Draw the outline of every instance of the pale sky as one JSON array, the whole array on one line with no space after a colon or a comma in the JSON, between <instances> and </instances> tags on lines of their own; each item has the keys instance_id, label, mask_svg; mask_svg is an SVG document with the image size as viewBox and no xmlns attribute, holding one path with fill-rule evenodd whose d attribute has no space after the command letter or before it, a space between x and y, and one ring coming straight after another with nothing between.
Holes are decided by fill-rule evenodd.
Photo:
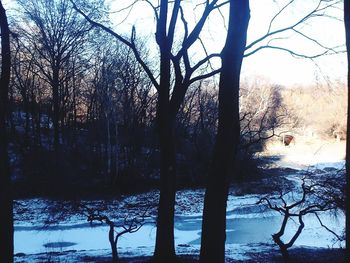
<instances>
[{"instance_id":1,"label":"pale sky","mask_svg":"<svg viewBox=\"0 0 350 263\"><path fill-rule=\"evenodd\" d=\"M287 86L298 84L308 85L316 81L323 82L327 80L345 81L347 64L345 53L337 55L325 56L314 60L295 58L288 53L278 50L264 49L244 59L242 73L244 78L254 77L254 75L262 76L268 78L271 82ZM342 3L335 8L326 13L335 17L335 18L320 17L314 18L302 26L302 32L312 37L327 47L342 46L345 42L344 28L342 18ZM248 44L266 33L270 20L288 0L250 0L251 16L248 33ZM117 32L130 32L131 26L136 25L138 35L153 35L155 31L152 15L152 11L147 4L145 2L137 4L131 11L129 15L130 19L124 20L127 15L112 15L114 22L115 20ZM295 3L285 10L279 18L275 20L272 29L278 29L282 27L288 26L297 21L315 7L318 1L314 0L295 0ZM225 39L224 23L222 18L218 15L211 15L206 30L202 35L203 40L207 43L206 46L209 51L220 52ZM317 46L311 41L307 41L291 32L280 36L288 38L284 40L280 40L275 43L282 47L288 47L294 51L308 55L318 54L320 51ZM200 12L199 7L196 12L192 11L196 4L202 1L184 1L188 8L186 13L189 25L199 18ZM123 0L116 1L110 0L113 10L118 10L131 2ZM199 53L192 49L194 56ZM345 50L345 46L340 49ZM120 20L124 23L119 24Z\"/></svg>"},{"instance_id":2,"label":"pale sky","mask_svg":"<svg viewBox=\"0 0 350 263\"><path fill-rule=\"evenodd\" d=\"M345 54L326 56L311 61L307 59L296 59L286 52L268 49L264 49L244 59L242 73L242 78L252 78L256 75L264 77L277 84L288 86L296 84L310 84L317 80L322 82L326 79L345 81L347 64ZM331 14L339 20L328 18L315 18L303 27L303 31L325 45L331 47L345 44L345 37L342 19L342 3L338 10L334 9ZM111 15L115 24L115 29L118 33L122 32L126 33L130 31L132 25L136 25L137 34L154 39L153 35L155 31L153 23L152 11L145 2L140 2L130 12L128 19L124 20L128 13ZM276 12L289 0L250 0L251 16L248 33L248 43L266 33L270 21ZM202 37L209 51L220 52L225 39L224 20L217 14L210 17ZM297 0L275 21L273 29L278 29L296 21L314 7L317 2L316 0ZM279 46L287 47L304 54L313 54L318 53L312 42L299 38L294 33L280 35L288 39L276 41ZM185 10L189 25L200 18L200 7L196 12L192 11L198 1L184 0L189 9ZM129 4L132 0L109 0L112 4L112 10L117 10ZM4 8L10 8L12 0L3 0ZM193 58L202 52L195 49L196 45L192 50ZM118 25L120 21L124 22Z\"/></svg>"},{"instance_id":3,"label":"pale sky","mask_svg":"<svg viewBox=\"0 0 350 263\"><path fill-rule=\"evenodd\" d=\"M296 59L286 52L274 50L270 50L265 49L245 59L244 66L244 73L249 74L254 73L267 76L274 82L285 85L290 85L296 83L303 83L307 84L315 81L315 78L323 82L325 76L333 80L340 80L345 81L347 64L345 53L338 55L328 56L324 56L318 59L313 62L307 59ZM316 18L302 29L317 40L327 46L332 47L345 44L345 34L343 22L329 18ZM251 18L248 38L256 38L257 32L265 32L267 27L265 20L268 23L273 13L269 15L267 6L271 6L271 0L251 0ZM276 28L280 28L283 24L290 25L293 21L297 21L297 16L301 17L314 6L316 1L310 0L297 0L292 8L281 17L281 19L276 21ZM311 42L296 37L291 34L291 37L281 42L281 46L293 47L292 49L305 54L315 54L316 45L310 45ZM342 20L342 9L333 11L332 15ZM287 1L278 1L282 3ZM342 8L342 4L338 7ZM345 50L344 46L341 50Z\"/></svg>"}]
</instances>

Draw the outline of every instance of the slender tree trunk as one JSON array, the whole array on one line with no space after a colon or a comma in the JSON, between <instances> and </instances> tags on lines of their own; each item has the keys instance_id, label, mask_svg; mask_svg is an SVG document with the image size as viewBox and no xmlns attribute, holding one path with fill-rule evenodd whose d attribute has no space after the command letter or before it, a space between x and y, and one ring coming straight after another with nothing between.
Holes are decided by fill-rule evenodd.
<instances>
[{"instance_id":1,"label":"slender tree trunk","mask_svg":"<svg viewBox=\"0 0 350 263\"><path fill-rule=\"evenodd\" d=\"M173 125L168 121L160 126L160 148L161 156L160 179L160 197L158 210L157 229L155 255L156 262L173 262L175 258L174 231L174 211L175 203L176 181L176 163L175 156L174 133Z\"/></svg>"},{"instance_id":2,"label":"slender tree trunk","mask_svg":"<svg viewBox=\"0 0 350 263\"><path fill-rule=\"evenodd\" d=\"M38 121L38 115L36 111L37 106L35 100L36 99L32 99L34 97L33 92L30 93L32 93L30 97L31 97L31 104L29 106L30 109L29 110L32 118L31 119L31 126L32 134L33 139L31 140L35 147L38 145L37 129L36 128Z\"/></svg>"},{"instance_id":3,"label":"slender tree trunk","mask_svg":"<svg viewBox=\"0 0 350 263\"><path fill-rule=\"evenodd\" d=\"M209 173L205 196L203 216L200 258L200 262L205 263L209 262L222 263L225 261L226 219L226 209L229 181L229 171L236 154L239 142L240 134L239 109L239 92L240 74L244 51L246 43L246 37L250 13L248 0L231 0L230 5L228 34L225 45L221 54L222 62L222 68L219 85L219 120L218 131L214 148L212 164Z\"/></svg>"},{"instance_id":4,"label":"slender tree trunk","mask_svg":"<svg viewBox=\"0 0 350 263\"><path fill-rule=\"evenodd\" d=\"M37 118L36 129L37 129L36 136L37 144L38 146L42 146L41 133L41 121L42 123L41 117L41 113L40 104L38 104L37 111L36 116L37 114Z\"/></svg>"},{"instance_id":5,"label":"slender tree trunk","mask_svg":"<svg viewBox=\"0 0 350 263\"><path fill-rule=\"evenodd\" d=\"M30 129L30 118L29 103L27 98L25 97L24 96L23 100L25 115L25 145L26 147L29 146L29 141L30 135L29 137ZM32 114L32 118L33 120L33 116Z\"/></svg>"},{"instance_id":6,"label":"slender tree trunk","mask_svg":"<svg viewBox=\"0 0 350 263\"><path fill-rule=\"evenodd\" d=\"M286 247L280 246L281 253L283 258L285 262L288 262L290 258L288 250Z\"/></svg>"},{"instance_id":7,"label":"slender tree trunk","mask_svg":"<svg viewBox=\"0 0 350 263\"><path fill-rule=\"evenodd\" d=\"M346 37L347 56L348 64L348 79L347 77L348 93L347 126L347 130L346 153L346 208L346 248L347 258L350 259L350 0L344 0L344 17Z\"/></svg>"},{"instance_id":8,"label":"slender tree trunk","mask_svg":"<svg viewBox=\"0 0 350 263\"><path fill-rule=\"evenodd\" d=\"M119 176L119 160L118 143L118 124L117 117L115 117L115 174L112 180L112 185L116 184L118 182Z\"/></svg>"},{"instance_id":9,"label":"slender tree trunk","mask_svg":"<svg viewBox=\"0 0 350 263\"><path fill-rule=\"evenodd\" d=\"M176 188L176 162L174 130L174 121L170 116L169 93L169 89L166 89L160 92L157 111L161 160L160 161L160 197L158 209L157 228L155 251L154 255L156 262L173 262L175 258L174 231L174 212ZM170 76L168 79L170 84Z\"/></svg>"},{"instance_id":10,"label":"slender tree trunk","mask_svg":"<svg viewBox=\"0 0 350 263\"><path fill-rule=\"evenodd\" d=\"M1 65L0 94L0 214L0 262L4 262L9 263L13 262L13 207L11 189L11 180L8 161L8 142L6 124L6 119L8 108L8 91L9 87L11 63L9 31L7 19L5 10L0 0L0 17L1 39L1 58L2 60Z\"/></svg>"},{"instance_id":11,"label":"slender tree trunk","mask_svg":"<svg viewBox=\"0 0 350 263\"><path fill-rule=\"evenodd\" d=\"M109 230L109 240L111 248L112 254L113 263L114 262L118 262L119 260L117 247L118 235L115 240L114 233L114 226L113 222L110 222L109 225L110 229Z\"/></svg>"},{"instance_id":12,"label":"slender tree trunk","mask_svg":"<svg viewBox=\"0 0 350 263\"><path fill-rule=\"evenodd\" d=\"M111 139L110 126L110 122L108 118L109 117L107 113L105 113L106 122L107 134L107 171L106 182L110 182L111 180L111 162L112 154Z\"/></svg>"},{"instance_id":13,"label":"slender tree trunk","mask_svg":"<svg viewBox=\"0 0 350 263\"><path fill-rule=\"evenodd\" d=\"M54 149L57 153L59 146L60 142L59 141L59 129L60 131L59 124L59 120L60 116L59 109L59 69L57 66L53 71L53 81L52 85L53 91L53 118L54 138Z\"/></svg>"},{"instance_id":14,"label":"slender tree trunk","mask_svg":"<svg viewBox=\"0 0 350 263\"><path fill-rule=\"evenodd\" d=\"M71 131L72 140L73 142L74 148L76 148L77 142L78 129L77 122L77 90L78 88L76 82L75 64L75 60L73 60L73 71L72 73L73 83L72 85L73 89L72 93L73 97L73 116L72 123L71 127L73 131Z\"/></svg>"},{"instance_id":15,"label":"slender tree trunk","mask_svg":"<svg viewBox=\"0 0 350 263\"><path fill-rule=\"evenodd\" d=\"M8 107L9 115L10 131L13 137L16 134L14 118L13 119L13 114L15 111L15 107L16 109L13 96L14 97L13 91L10 91L10 100L9 102L10 106Z\"/></svg>"}]
</instances>

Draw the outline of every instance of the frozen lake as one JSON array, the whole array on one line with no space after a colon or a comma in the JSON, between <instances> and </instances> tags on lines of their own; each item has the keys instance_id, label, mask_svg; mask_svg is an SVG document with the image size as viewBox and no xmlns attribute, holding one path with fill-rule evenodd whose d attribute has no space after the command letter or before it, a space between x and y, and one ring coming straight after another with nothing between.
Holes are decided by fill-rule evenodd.
<instances>
[{"instance_id":1,"label":"frozen lake","mask_svg":"<svg viewBox=\"0 0 350 263\"><path fill-rule=\"evenodd\" d=\"M72 218L60 224L43 228L42 224L28 221L25 216L15 222L15 253L33 254L53 252L59 252L71 250L78 251L109 251L108 233L109 227L95 222L92 226L83 218ZM264 209L264 205L255 203L263 196L259 195L251 195L235 196L231 194L228 199L227 210L227 253L234 254L236 250L241 251L243 246L247 250L253 244L263 243L273 244L271 236L279 230L283 218L279 213ZM195 254L199 252L202 220L201 215L204 189L189 190L178 191L177 196L177 207L175 221L175 241L177 252ZM119 239L118 248L121 255L125 256L152 255L154 248L156 230L155 223L155 216L149 218L138 232L124 235ZM304 218L305 227L300 236L295 243L295 246L305 246L321 248L333 247L337 248L345 245L335 241L334 236L319 224L317 218L313 215L309 215ZM340 235L345 225L345 218L342 212L338 212L336 217L333 213L324 213L321 217L325 225ZM286 241L294 234L298 226L297 222L289 221L284 237ZM33 209L31 217L38 216L34 209L38 199L34 200L20 200L30 208L33 201ZM319 165L316 169L322 169L328 167L340 167L345 162L336 162L331 164ZM143 199L142 195L129 197L133 199ZM45 204L46 200L40 199L41 205ZM288 175L288 179L294 179L293 175Z\"/></svg>"},{"instance_id":2,"label":"frozen lake","mask_svg":"<svg viewBox=\"0 0 350 263\"><path fill-rule=\"evenodd\" d=\"M108 234L108 227L103 225L95 224L91 227L89 223L77 222L76 224L50 227L41 230L38 226L21 226L17 225L15 228L15 253L36 254L36 253L59 252L66 250L90 250L109 249ZM272 243L271 235L279 230L281 223L281 216L277 213L268 212L264 213L239 214L240 207L237 207L227 213L227 245L234 245L238 244L247 245L254 243ZM134 253L146 255L150 255L154 247L156 229L154 222L147 222L137 233L126 234L121 237L118 244L121 253ZM202 221L200 215L175 216L175 242L177 247L185 247L198 249L200 244L201 226ZM301 246L324 247L339 247L339 243L334 243L334 236L320 226L315 216L311 215L306 217L305 222L305 228L295 244ZM335 230L343 229L345 222L345 218L341 213L336 217L332 214L323 215L323 222L329 227ZM291 237L297 227L296 223L291 222L287 229L286 238ZM253 201L251 197L246 201ZM243 196L238 198L244 200Z\"/></svg>"}]
</instances>

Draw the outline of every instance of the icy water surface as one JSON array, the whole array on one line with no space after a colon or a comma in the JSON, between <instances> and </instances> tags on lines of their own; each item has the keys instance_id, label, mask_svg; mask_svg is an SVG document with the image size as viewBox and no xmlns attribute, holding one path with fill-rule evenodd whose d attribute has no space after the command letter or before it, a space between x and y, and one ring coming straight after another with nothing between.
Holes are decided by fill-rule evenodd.
<instances>
[{"instance_id":1,"label":"icy water surface","mask_svg":"<svg viewBox=\"0 0 350 263\"><path fill-rule=\"evenodd\" d=\"M15 227L15 253L33 254L51 252L59 252L69 250L94 250L109 249L108 234L109 227L99 223L91 225L84 220L78 218L69 221L61 225L48 227L43 229L41 225L29 224L24 220L17 221ZM246 195L242 196L230 196L228 200L227 221L227 244L232 247L257 243L272 243L271 235L277 232L281 224L282 218L280 214L264 210L262 205L255 204L262 197L258 195ZM201 218L202 200L204 193L203 189L180 191L178 205L180 209L175 218L175 241L177 249L184 248L198 250L200 245L201 226L202 222ZM120 252L134 254L138 252L143 255L153 254L156 230L154 217L148 219L138 232L124 235L119 240L118 245ZM294 245L328 248L326 247L337 247L344 244L334 243L334 237L321 226L314 215L310 215L305 218L305 228ZM322 219L323 223L340 234L345 224L344 214L338 213L337 217L333 214L323 214ZM285 236L286 240L292 236L298 226L296 222L289 222ZM187 209L185 203L194 203L198 206ZM340 166L339 162L333 166ZM193 201L196 197L199 202ZM331 166L327 164L322 168ZM24 202L32 202L28 200Z\"/></svg>"},{"instance_id":2,"label":"icy water surface","mask_svg":"<svg viewBox=\"0 0 350 263\"><path fill-rule=\"evenodd\" d=\"M90 250L109 249L108 234L108 227L103 225L96 225L92 227L88 224L68 225L40 230L36 226L15 227L15 253L19 253L32 254L37 253L70 250ZM271 235L278 231L281 221L281 216L275 213L251 214L237 214L233 211L228 211L227 222L227 244L242 244L261 243L271 242ZM200 245L201 224L201 216L197 215L193 216L187 215L175 217L175 241L177 246L193 246L195 247ZM323 228L319 224L316 218L312 214L306 218L305 223L306 227L297 241L296 245L319 247L330 247L334 245L333 236ZM137 233L127 234L120 238L118 245L122 251L132 251L136 249L142 249L152 253L154 245L156 229L154 223L148 222ZM344 218L341 214L336 218L330 214L323 217L324 224L326 224L334 229L341 229L344 224ZM286 235L290 237L297 227L296 223L291 222Z\"/></svg>"}]
</instances>

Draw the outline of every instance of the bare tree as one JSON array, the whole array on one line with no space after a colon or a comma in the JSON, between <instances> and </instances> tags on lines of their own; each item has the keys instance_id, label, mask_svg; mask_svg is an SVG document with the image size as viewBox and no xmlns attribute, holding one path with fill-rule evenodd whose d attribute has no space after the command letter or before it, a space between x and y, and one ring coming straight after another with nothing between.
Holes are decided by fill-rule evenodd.
<instances>
[{"instance_id":1,"label":"bare tree","mask_svg":"<svg viewBox=\"0 0 350 263\"><path fill-rule=\"evenodd\" d=\"M161 157L160 164L160 194L155 252L155 259L161 262L171 261L175 260L174 231L174 211L176 184L176 157L174 132L176 116L182 103L187 90L192 83L212 76L218 73L219 69L213 70L207 73L201 74L201 70L214 58L219 56L219 54L205 54L205 57L193 64L189 56L189 50L198 39L206 21L211 12L219 7L216 0L203 3L203 10L199 20L190 31L185 15L182 0L176 0L172 2L165 0L161 0L159 6L153 5L151 1L146 1L151 7L154 13L156 24L156 28L155 39L158 47L159 55L159 65L158 74L154 73L142 57L136 44L136 28L132 27L131 37L127 38L115 32L108 27L95 21L80 9L73 3L76 10L82 14L91 24L104 30L112 35L132 50L136 59L148 76L158 93L157 108L157 127L159 139ZM183 37L178 46L176 46L175 37L178 23L182 23L183 33Z\"/></svg>"},{"instance_id":2,"label":"bare tree","mask_svg":"<svg viewBox=\"0 0 350 263\"><path fill-rule=\"evenodd\" d=\"M247 149L255 147L255 150L262 146L265 141L277 135L276 130L280 127L287 124L289 115L282 98L280 88L281 87L258 81L252 85L244 82L241 86L240 93L240 112L241 134L241 149Z\"/></svg>"},{"instance_id":3,"label":"bare tree","mask_svg":"<svg viewBox=\"0 0 350 263\"><path fill-rule=\"evenodd\" d=\"M269 48L285 51L296 57L300 57L314 59L320 56L330 53L336 53L336 50L323 45L315 39L301 32L300 27L312 18L325 15L325 10L332 7L338 3L338 1L319 0L314 8L291 25L277 29L274 28L276 20L282 16L284 12L295 0L288 1L272 18L269 24L267 32L261 37L246 45L246 39L249 17L249 1L239 1L231 0L230 5L228 33L225 47L221 54L222 64L219 88L219 122L211 169L210 170L205 197L205 201L203 214L202 237L200 262L224 262L225 258L225 244L226 206L228 190L228 176L231 161L235 159L238 148L240 127L239 116L239 85L241 65L243 58L251 55L262 49ZM311 55L299 53L287 48L271 44L281 39L277 35L284 32L292 32L315 44L323 50ZM232 52L225 53L225 48L229 49ZM228 64L226 60L230 61Z\"/></svg>"},{"instance_id":4,"label":"bare tree","mask_svg":"<svg viewBox=\"0 0 350 263\"><path fill-rule=\"evenodd\" d=\"M172 260L175 256L173 228L174 224L174 206L176 183L176 149L175 126L176 118L187 90L193 83L215 75L221 69L211 67L211 59L220 57L220 54L208 54L203 46L205 57L196 61L192 58L190 50L194 45L204 43L199 38L209 15L213 10L217 10L229 2L227 1L208 1L198 4L197 8L202 10L200 18L193 27L188 25L186 18L186 1L175 1L145 1L151 8L154 13L156 24L155 42L158 46L159 63L155 63L158 68L154 69L146 58L137 40L137 33L136 28L132 28L129 37L113 32L110 28L95 21L93 17L95 10L91 9L89 15L81 11L82 15L94 26L102 28L128 47L141 67L148 76L150 81L158 92L157 113L157 124L161 156L160 174L161 190L155 255L162 261ZM33 12L28 12L28 16L34 18L38 21L38 42L34 41L33 46L41 57L38 61L38 66L41 70L40 77L48 83L54 93L58 90L59 95L58 104L53 97L54 111L55 141L59 142L59 126L63 126L65 119L65 113L71 104L76 105L75 98L70 101L66 98L69 96L68 86L76 87L74 83L75 67L72 66L72 56L79 44L75 43L74 48L60 51L65 59L55 74L59 76L59 81L53 81L53 72L43 70L52 66L50 59L56 56L55 51L59 45L53 44L54 50L49 51L45 47L47 36L55 38L56 34L49 34L45 27L50 24L37 19L38 11L34 8ZM232 132L232 125L225 121L232 117L236 118L236 108L231 112L231 107L227 112L226 105L233 106L227 101L232 98L229 88L223 88L219 95L221 103L219 113L221 119L219 127L218 140L218 145L224 145L223 138ZM102 99L105 103L104 114L108 123L107 130L108 173L111 171L111 162L113 134L112 129L115 125L115 139L118 137L118 120L110 106L116 109L115 100L111 100L107 95ZM257 44L281 32L296 30L306 19L301 20L293 26L273 31L272 22L281 16L283 9L271 21L267 35L245 47L247 56L254 53L264 47L255 48ZM238 91L237 75L240 71L235 67L234 86L233 92L235 96ZM79 30L79 34L66 36L73 41L84 38ZM253 138L252 134L261 129L256 125L258 129L250 129L247 137ZM50 25L60 32L61 22ZM61 11L74 11L67 8L67 1L64 1L64 6ZM50 1L39 0L47 6L50 11ZM231 83L224 80L229 74L223 72L222 82ZM240 66L240 60L233 62L232 67ZM228 52L229 48L225 48L221 55L223 58ZM77 95L77 88L72 88L73 98ZM232 146L230 138L228 142L228 147L233 147L234 153L236 145ZM237 123L235 118L233 130L235 136ZM107 87L108 94L112 94L113 87ZM239 101L234 97L233 102L235 108ZM32 0L33 5L25 6L27 10L36 5ZM96 97L91 96L91 106ZM130 105L126 107L135 107L131 99ZM320 8L316 11L320 13L324 10ZM130 7L139 1L133 1ZM112 114L116 119L111 121ZM222 58L222 62L230 60ZM202 112L201 120L205 119ZM23 5L29 2L23 0ZM68 32L65 27L62 32ZM181 33L183 38L177 38ZM232 155L230 149L227 155ZM118 159L116 154L116 169ZM83 4L81 9L86 11ZM82 4L84 0L76 2ZM71 72L67 73L67 66ZM134 97L127 95L127 99ZM224 164L222 169L228 168ZM228 183L224 183L225 190ZM228 99L223 98L228 94ZM95 114L99 110L93 110ZM222 125L222 119L226 124ZM116 142L116 153L118 147ZM239 140L234 136L235 141ZM216 243L215 238L212 243ZM83 22L78 19L76 21Z\"/></svg>"},{"instance_id":5,"label":"bare tree","mask_svg":"<svg viewBox=\"0 0 350 263\"><path fill-rule=\"evenodd\" d=\"M42 222L44 228L48 228L61 222L66 220L71 217L77 217L87 220L91 227L103 224L108 226L108 231L106 236L110 244L112 258L114 263L120 260L118 253L118 242L120 237L129 233L134 233L141 229L141 227L147 223L153 224L153 220L151 217L155 212L157 196L151 195L146 195L141 199L136 201L132 198L127 197L115 200L108 200L104 199L96 200L85 200L81 199L77 200L46 200L41 212L45 212L47 216ZM15 204L21 206L20 202Z\"/></svg>"},{"instance_id":6,"label":"bare tree","mask_svg":"<svg viewBox=\"0 0 350 263\"><path fill-rule=\"evenodd\" d=\"M117 42L116 44L105 43L106 38L113 40L109 35L103 34L103 43L98 43L97 51L93 58L87 79L89 89L86 96L89 101L88 106L88 113L89 133L97 135L91 143L96 139L101 145L105 145L103 152L106 158L102 160L106 165L106 170L107 178L113 185L118 187L119 180L130 172L135 172L135 174L141 174L143 160L141 150L146 140L141 134L145 133L151 121L147 119L147 111L149 107L151 85L140 66L135 60L131 50Z\"/></svg>"},{"instance_id":7,"label":"bare tree","mask_svg":"<svg viewBox=\"0 0 350 263\"><path fill-rule=\"evenodd\" d=\"M77 207L78 211L86 216L88 221L92 225L94 221L100 222L108 225L109 227L108 238L111 246L113 262L119 262L118 247L118 241L120 237L128 233L134 233L138 231L143 225L146 217L148 217L148 210L144 209L140 215L127 216L125 217L123 223L118 225L110 219L107 215L102 213L97 209L92 208L84 204L78 204ZM119 231L115 231L118 227L122 229Z\"/></svg>"},{"instance_id":8,"label":"bare tree","mask_svg":"<svg viewBox=\"0 0 350 263\"><path fill-rule=\"evenodd\" d=\"M50 85L52 92L53 115L54 139L54 147L56 151L60 143L60 133L62 110L64 103L66 78L71 76L67 70L67 64L72 58L76 54L82 50L82 44L90 28L78 15L75 10L69 9L69 0L59 0L51 1L47 0L31 1L25 1L17 0L24 10L26 18L33 22L33 25L27 24L22 32L26 34L27 40L38 54L35 58L36 65L40 70L43 80Z\"/></svg>"},{"instance_id":9,"label":"bare tree","mask_svg":"<svg viewBox=\"0 0 350 263\"><path fill-rule=\"evenodd\" d=\"M342 238L336 233L325 225L323 223L319 215L325 212L334 211L339 207L339 203L336 198L333 197L336 195L338 199L341 195L342 185L334 184L334 181L342 181L340 176L332 175L332 178L328 178L325 180L314 180L305 176L301 178L301 193L299 194L293 193L294 189L287 191L281 190L277 198L265 197L261 198L258 202L258 204L263 203L267 204L268 208L279 213L284 217L280 228L278 232L272 235L273 241L278 245L285 260L289 260L289 254L288 249L291 248L302 232L305 226L304 217L310 214L314 215L322 227L334 235L338 241ZM288 242L283 241L282 238L286 231L288 222L295 218L298 223L298 227L297 229Z\"/></svg>"},{"instance_id":10,"label":"bare tree","mask_svg":"<svg viewBox=\"0 0 350 263\"><path fill-rule=\"evenodd\" d=\"M110 53L117 54L121 52L111 50L113 49L108 47L105 51L100 51L102 58L96 59L99 67L95 74L94 81L96 96L96 100L99 104L106 128L106 132L107 138L106 137L107 163L107 179L112 182L119 172L117 170L119 165L117 160L118 152L118 116L118 106L120 99L120 95L117 90L119 78L118 70L119 72L123 62L119 59L119 55L115 55L111 58L105 53L112 54ZM112 146L112 132L113 124L115 131L115 144L116 148L115 152L116 162L116 172L114 176L112 176L111 166L112 168L112 153L113 155Z\"/></svg>"},{"instance_id":11,"label":"bare tree","mask_svg":"<svg viewBox=\"0 0 350 263\"><path fill-rule=\"evenodd\" d=\"M226 42L221 54L222 65L219 86L219 122L212 162L209 173L204 202L200 262L225 262L226 218L226 208L228 193L230 162L235 159L238 148L240 137L239 96L240 78L240 74L246 43L247 31L250 17L249 0L230 0L229 21Z\"/></svg>"},{"instance_id":12,"label":"bare tree","mask_svg":"<svg viewBox=\"0 0 350 263\"><path fill-rule=\"evenodd\" d=\"M44 86L40 78L37 73L37 69L34 62L35 58L38 54L26 45L27 44L24 40L20 31L14 29L13 32L14 37L12 38L13 48L12 64L13 74L12 84L15 97L21 98L21 106L17 104L17 107L22 108L25 114L24 133L24 147L26 148L30 146L31 142L30 138L34 135L34 144L36 146L41 144L41 114L40 105L44 100Z\"/></svg>"},{"instance_id":13,"label":"bare tree","mask_svg":"<svg viewBox=\"0 0 350 263\"><path fill-rule=\"evenodd\" d=\"M0 254L0 262L13 262L13 204L11 188L11 175L9 170L8 155L8 141L6 120L8 111L8 92L10 79L11 65L10 34L6 13L1 1L0 2L0 19L1 41L1 66L0 89L0 169L1 173L0 178L0 209L1 213L0 220L0 241L1 245Z\"/></svg>"}]
</instances>

